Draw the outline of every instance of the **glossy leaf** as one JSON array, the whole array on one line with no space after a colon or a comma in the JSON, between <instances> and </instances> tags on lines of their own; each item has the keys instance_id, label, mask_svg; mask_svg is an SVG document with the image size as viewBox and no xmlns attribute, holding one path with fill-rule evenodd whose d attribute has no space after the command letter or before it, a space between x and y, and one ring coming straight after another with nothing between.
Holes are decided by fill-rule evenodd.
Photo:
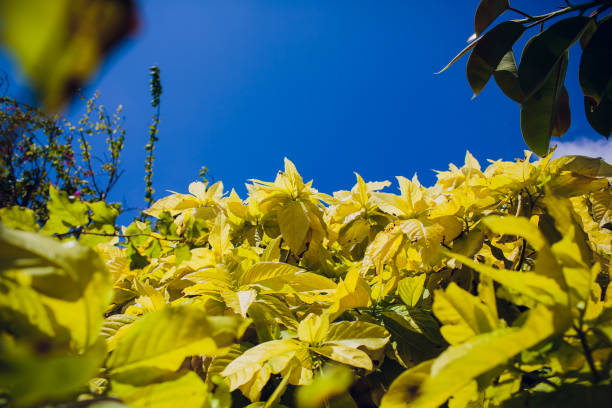
<instances>
[{"instance_id":1,"label":"glossy leaf","mask_svg":"<svg viewBox=\"0 0 612 408\"><path fill-rule=\"evenodd\" d=\"M525 30L524 26L520 23L512 21L508 21L499 24L485 34L474 48L467 62L467 75L468 81L474 93L474 97L479 94L498 67L504 56L511 50L514 43L518 40Z\"/></svg>"},{"instance_id":2,"label":"glossy leaf","mask_svg":"<svg viewBox=\"0 0 612 408\"><path fill-rule=\"evenodd\" d=\"M507 10L509 9L509 0L481 0L476 11L474 24L476 35L480 35L493 21Z\"/></svg>"},{"instance_id":3,"label":"glossy leaf","mask_svg":"<svg viewBox=\"0 0 612 408\"><path fill-rule=\"evenodd\" d=\"M556 70L567 51L572 44L579 39L589 23L593 21L587 17L578 16L564 19L553 24L544 31L531 38L525 46L518 69L519 80L522 88L528 98L537 91L544 86L548 78L557 74Z\"/></svg>"},{"instance_id":4,"label":"glossy leaf","mask_svg":"<svg viewBox=\"0 0 612 408\"><path fill-rule=\"evenodd\" d=\"M371 350L375 350L384 346L389 341L389 333L382 327L371 323L359 321L352 322L342 321L343 322L334 323L329 326L329 330L324 343L336 344L354 348L363 346Z\"/></svg>"}]
</instances>

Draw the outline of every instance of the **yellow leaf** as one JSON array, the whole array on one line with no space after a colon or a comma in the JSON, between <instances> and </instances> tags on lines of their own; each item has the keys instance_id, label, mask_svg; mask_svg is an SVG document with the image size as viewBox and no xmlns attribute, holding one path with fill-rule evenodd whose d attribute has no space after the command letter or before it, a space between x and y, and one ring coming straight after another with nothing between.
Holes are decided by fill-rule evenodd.
<instances>
[{"instance_id":1,"label":"yellow leaf","mask_svg":"<svg viewBox=\"0 0 612 408\"><path fill-rule=\"evenodd\" d=\"M398 377L391 386L380 408L436 408L444 403L450 397L481 375L494 368L504 364L521 352L534 346L554 335L565 331L569 324L569 320L543 306L539 306L531 311L524 325L519 328L499 329L493 332L479 335L462 344L451 346L434 361L429 372L427 363L412 369Z\"/></svg>"},{"instance_id":2,"label":"yellow leaf","mask_svg":"<svg viewBox=\"0 0 612 408\"><path fill-rule=\"evenodd\" d=\"M125 403L134 408L173 408L177 406L177 402L186 407L202 407L208 396L208 392L206 384L201 380L195 372L190 371L178 378L158 383L141 386L134 386L113 381L112 384L112 393L119 398Z\"/></svg>"},{"instance_id":3,"label":"yellow leaf","mask_svg":"<svg viewBox=\"0 0 612 408\"><path fill-rule=\"evenodd\" d=\"M313 347L312 350L313 351L335 361L341 362L341 363L368 370L372 370L373 367L371 358L364 352L358 349L340 345L326 345L319 347Z\"/></svg>"},{"instance_id":4,"label":"yellow leaf","mask_svg":"<svg viewBox=\"0 0 612 408\"><path fill-rule=\"evenodd\" d=\"M264 363L272 358L281 356L287 358L287 362L303 346L300 342L293 339L286 339L284 340L275 340L263 343L247 350L241 355L228 364L220 374L228 379L230 383L230 390L234 390L249 381L262 368Z\"/></svg>"},{"instance_id":5,"label":"yellow leaf","mask_svg":"<svg viewBox=\"0 0 612 408\"><path fill-rule=\"evenodd\" d=\"M406 305L411 307L416 305L421 298L423 293L426 276L424 273L419 275L405 278L399 281L397 291L402 300Z\"/></svg>"},{"instance_id":6,"label":"yellow leaf","mask_svg":"<svg viewBox=\"0 0 612 408\"><path fill-rule=\"evenodd\" d=\"M329 327L329 319L328 315L324 314L320 316L311 313L303 320L298 324L298 336L301 341L309 343L321 343L327 334Z\"/></svg>"},{"instance_id":7,"label":"yellow leaf","mask_svg":"<svg viewBox=\"0 0 612 408\"><path fill-rule=\"evenodd\" d=\"M210 356L223 353L227 347L233 344L242 334L249 322L235 317L209 316L199 307L191 305L185 305L174 307L168 307L148 314L131 325L128 331L117 341L115 349L108 359L107 368L116 375L125 372L144 367L152 367L169 370L176 370L180 365L185 357L198 354Z\"/></svg>"},{"instance_id":8,"label":"yellow leaf","mask_svg":"<svg viewBox=\"0 0 612 408\"><path fill-rule=\"evenodd\" d=\"M476 335L493 331L498 327L497 320L497 316L491 315L490 311L486 306L481 303L479 299L468 292L462 289L452 281L445 291L439 290L435 292L433 308L434 314L443 325L441 329L441 333L446 340L451 344L458 344Z\"/></svg>"},{"instance_id":9,"label":"yellow leaf","mask_svg":"<svg viewBox=\"0 0 612 408\"><path fill-rule=\"evenodd\" d=\"M299 268L282 262L260 262L255 264L242 275L239 280L239 285L247 285L254 284L277 278L288 278L303 270Z\"/></svg>"},{"instance_id":10,"label":"yellow leaf","mask_svg":"<svg viewBox=\"0 0 612 408\"><path fill-rule=\"evenodd\" d=\"M325 344L335 344L353 348L357 348L362 346L370 350L376 350L385 346L389 340L390 336L386 329L381 326L375 324L362 321L342 321L340 322L331 324L324 340Z\"/></svg>"},{"instance_id":11,"label":"yellow leaf","mask_svg":"<svg viewBox=\"0 0 612 408\"><path fill-rule=\"evenodd\" d=\"M284 239L287 243L294 254L300 254L304 249L305 242L310 226L310 222L305 204L299 201L290 201L278 212L278 221L281 233Z\"/></svg>"}]
</instances>

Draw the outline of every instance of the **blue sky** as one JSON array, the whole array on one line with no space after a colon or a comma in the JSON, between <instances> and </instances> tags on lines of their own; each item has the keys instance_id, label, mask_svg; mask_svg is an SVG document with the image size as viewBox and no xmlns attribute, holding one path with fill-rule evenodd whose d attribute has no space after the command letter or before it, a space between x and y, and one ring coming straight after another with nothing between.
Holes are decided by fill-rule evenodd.
<instances>
[{"instance_id":1,"label":"blue sky","mask_svg":"<svg viewBox=\"0 0 612 408\"><path fill-rule=\"evenodd\" d=\"M393 180L396 175L412 176L416 171L424 184L429 185L435 181L434 169L445 170L449 162L462 163L467 148L480 160L522 157L524 146L520 133L518 106L503 95L492 81L474 101L465 76L466 58L441 75L433 75L464 47L473 29L473 14L479 1L339 0L184 0L178 1L141 1L141 30L112 54L83 93L89 95L99 88L103 104L110 109L122 103L128 135L122 163L126 171L110 197L131 206L142 206L144 150L152 111L150 107L148 67L158 63L163 76L162 119L156 153L154 185L157 199L164 196L166 190L185 192L189 183L197 179L200 166L207 165L214 180L223 180L227 190L233 187L244 197L244 183L253 178L271 181L288 156L307 180L314 179L314 187L326 193L352 187L356 170L367 180ZM572 105L572 127L562 140L572 142L564 147L570 154L589 140L596 140L595 153L611 147L586 122L577 78L578 50L573 49L567 82ZM513 6L534 12L553 9L563 1L513 1ZM0 67L12 73L10 62L3 56ZM78 106L73 106L68 115L78 117ZM13 90L19 90L19 78L14 76Z\"/></svg>"}]
</instances>

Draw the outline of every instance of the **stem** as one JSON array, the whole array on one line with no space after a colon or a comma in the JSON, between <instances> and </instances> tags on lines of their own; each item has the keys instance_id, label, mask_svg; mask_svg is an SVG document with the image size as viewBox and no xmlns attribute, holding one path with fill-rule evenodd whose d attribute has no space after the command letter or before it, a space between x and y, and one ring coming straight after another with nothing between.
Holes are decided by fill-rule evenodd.
<instances>
[{"instance_id":1,"label":"stem","mask_svg":"<svg viewBox=\"0 0 612 408\"><path fill-rule=\"evenodd\" d=\"M592 351L589 346L586 337L585 333L582 329L582 316L580 319L580 327L574 327L577 333L584 351L585 357L589 366L590 370L592 374L594 383L597 384L601 379L597 370L596 369L592 355Z\"/></svg>"},{"instance_id":2,"label":"stem","mask_svg":"<svg viewBox=\"0 0 612 408\"><path fill-rule=\"evenodd\" d=\"M151 234L140 233L132 234L122 234L116 233L112 234L108 233L101 233L86 231L79 231L78 234L90 235L108 237L112 237L125 238L127 239L140 236L148 237L170 242L182 242L182 239L171 239L159 237ZM73 232L62 234L56 235L61 238L67 236L72 235Z\"/></svg>"},{"instance_id":3,"label":"stem","mask_svg":"<svg viewBox=\"0 0 612 408\"><path fill-rule=\"evenodd\" d=\"M528 18L533 19L534 17L520 10L516 9L512 7L509 7L508 10L515 12L524 16Z\"/></svg>"},{"instance_id":4,"label":"stem","mask_svg":"<svg viewBox=\"0 0 612 408\"><path fill-rule=\"evenodd\" d=\"M590 8L595 7L599 5L606 5L612 3L612 0L600 0L574 6L569 6L553 12L546 14L538 16L534 16L521 20L516 21L522 23L527 23L531 22L533 23L525 27L527 29L534 27L547 21L558 16L572 12L577 11L583 12Z\"/></svg>"},{"instance_id":5,"label":"stem","mask_svg":"<svg viewBox=\"0 0 612 408\"><path fill-rule=\"evenodd\" d=\"M264 408L270 408L274 406L280 399L280 398L286 389L289 379L292 373L293 369L290 369L282 380L276 388L270 397L265 403Z\"/></svg>"}]
</instances>

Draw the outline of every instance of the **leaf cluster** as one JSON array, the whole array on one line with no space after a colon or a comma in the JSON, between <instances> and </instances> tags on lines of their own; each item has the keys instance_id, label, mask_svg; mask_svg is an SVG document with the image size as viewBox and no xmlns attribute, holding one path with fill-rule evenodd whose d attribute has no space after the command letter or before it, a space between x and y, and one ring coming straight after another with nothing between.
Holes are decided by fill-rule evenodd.
<instances>
[{"instance_id":1,"label":"leaf cluster","mask_svg":"<svg viewBox=\"0 0 612 408\"><path fill-rule=\"evenodd\" d=\"M352 189L324 195L304 181L290 160L272 182L252 180L245 200L221 184L191 183L187 193L174 193L155 202L146 212L150 219L116 229L113 210L103 202L86 203L53 189L49 204L49 218L40 229L31 210L14 207L0 212L0 389L6 406L92 406L171 407L180 404L197 407L349 407L353 406L412 407L538 406L542 404L604 406L609 395L612 364L612 306L609 287L612 217L612 166L599 159L576 156L530 161L530 154L514 162L494 161L485 169L467 152L464 165L439 172L435 186L425 187L415 178L397 177L399 192L387 192L390 182L366 182L358 175Z\"/></svg>"},{"instance_id":2,"label":"leaf cluster","mask_svg":"<svg viewBox=\"0 0 612 408\"><path fill-rule=\"evenodd\" d=\"M475 14L475 33L468 39L469 45L458 54L441 72L445 70L463 56L470 53L467 65L467 78L476 98L492 77L504 94L519 104L521 128L524 141L531 150L543 158L548 154L551 136L561 137L570 127L571 117L568 91L564 85L568 63L570 47L578 41L582 49L578 77L584 97L584 106L587 119L593 129L607 139L612 133L612 18L607 12L612 6L612 2L608 0L593 1L575 5L568 2L566 7L542 15L534 16L511 7L509 0L481 0ZM513 48L515 44L528 30L539 28L539 32L527 40L517 65ZM496 19L506 12L518 13L525 18L504 21L489 28ZM545 27L551 20L555 20L550 26Z\"/></svg>"}]
</instances>

